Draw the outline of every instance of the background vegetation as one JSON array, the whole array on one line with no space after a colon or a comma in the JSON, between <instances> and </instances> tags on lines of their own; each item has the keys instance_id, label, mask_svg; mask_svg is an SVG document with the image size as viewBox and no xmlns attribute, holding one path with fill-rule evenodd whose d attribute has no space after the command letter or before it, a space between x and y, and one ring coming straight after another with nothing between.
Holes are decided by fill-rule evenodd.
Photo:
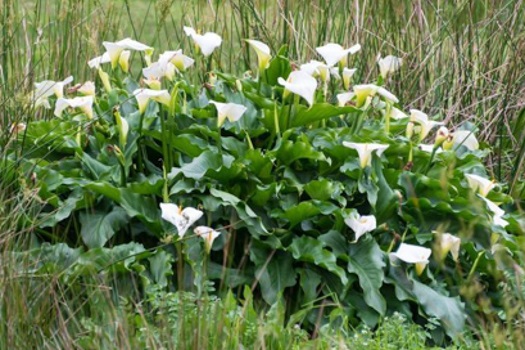
<instances>
[{"instance_id":1,"label":"background vegetation","mask_svg":"<svg viewBox=\"0 0 525 350\"><path fill-rule=\"evenodd\" d=\"M348 45L358 42L364 47L356 62L358 81L366 82L375 77L375 56L393 54L404 58L405 65L390 87L406 107L420 108L459 126L468 121L478 126L482 133L478 137L494 148L486 163L493 177L509 184L506 189L516 201L518 208L524 198L522 178L525 153L524 133L525 57L523 6L522 1L458 1L452 7L448 1L319 1L257 1L247 0L213 1L25 1L5 0L0 10L1 41L0 58L0 154L5 162L11 136L10 126L14 122L27 122L44 117L30 110L28 97L36 81L74 76L78 82L92 76L85 62L101 53L100 42L129 36L162 50L181 47L190 52L181 27L186 24L219 33L226 41L221 48L219 65L226 71L240 74L255 67L253 54L241 41L245 38L256 38L269 44L274 52L283 44L289 44L289 56L299 64L314 57L314 48L330 41ZM103 344L120 348L143 346L157 347L165 337L187 339L186 347L200 348L207 332L222 339L225 348L235 348L231 335L243 331L255 347L288 348L294 346L330 347L334 339L350 348L355 347L352 329L344 329L338 334L327 328L316 331L321 337L313 341L291 322L284 329L284 312L277 307L260 316L247 304L240 309L232 300L207 300L204 306L187 296L154 290L147 292L153 303L161 303L155 310L166 308L159 316L123 300L115 300L109 290L116 287L94 277L81 279L50 273L28 278L16 274L15 264L30 266L36 263L30 258L18 259L11 253L15 245L32 248L31 232L35 227L20 226L32 209L34 193L16 191L13 164L4 163L0 186L0 225L2 252L1 310L5 320L0 331L5 346L21 347L29 341L41 348L72 347L96 348ZM474 330L485 345L520 346L523 316L519 310L523 305L522 283L517 274L505 277L507 322L482 325ZM404 332L414 349L423 347L426 340L424 331L397 319L381 327L374 337L365 332L354 335L364 349L366 342L382 349L389 336ZM226 326L218 331L207 322L209 307ZM178 316L177 308L189 308L186 313L196 317L185 319ZM124 288L132 293L137 287L136 281L130 280ZM176 325L175 329L166 330L162 325ZM199 329L197 339L190 332ZM475 347L465 339L467 349ZM228 321L229 314L240 316Z\"/></svg>"}]
</instances>

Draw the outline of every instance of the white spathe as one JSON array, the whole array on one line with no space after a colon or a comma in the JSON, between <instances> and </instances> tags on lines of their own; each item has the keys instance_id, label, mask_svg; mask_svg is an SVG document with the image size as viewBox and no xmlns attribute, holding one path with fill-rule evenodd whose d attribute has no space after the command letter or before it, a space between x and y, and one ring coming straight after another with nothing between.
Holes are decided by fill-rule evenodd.
<instances>
[{"instance_id":1,"label":"white spathe","mask_svg":"<svg viewBox=\"0 0 525 350\"><path fill-rule=\"evenodd\" d=\"M352 88L356 96L356 102L359 107L363 105L366 101L368 97L373 97L378 94L388 101L392 103L398 103L399 101L397 97L390 92L384 88L373 84L362 84L360 85L356 85Z\"/></svg>"},{"instance_id":2,"label":"white spathe","mask_svg":"<svg viewBox=\"0 0 525 350\"><path fill-rule=\"evenodd\" d=\"M390 114L390 118L397 120L405 119L409 117L408 115L399 109L395 107L391 107Z\"/></svg>"},{"instance_id":3,"label":"white spathe","mask_svg":"<svg viewBox=\"0 0 525 350\"><path fill-rule=\"evenodd\" d=\"M400 58L395 56L389 55L387 57L381 58L377 61L380 71L380 75L385 79L396 71L399 70L402 64L403 60Z\"/></svg>"},{"instance_id":4,"label":"white spathe","mask_svg":"<svg viewBox=\"0 0 525 350\"><path fill-rule=\"evenodd\" d=\"M415 264L417 274L420 275L423 271L429 262L429 258L431 254L431 249L415 245L401 243L397 251L390 254L393 256L407 263Z\"/></svg>"},{"instance_id":5,"label":"white spathe","mask_svg":"<svg viewBox=\"0 0 525 350\"><path fill-rule=\"evenodd\" d=\"M316 51L321 55L328 66L331 67L338 63L346 58L348 54L354 54L360 50L361 46L357 44L349 48L345 49L340 45L335 43L329 43L325 45L317 48L316 47Z\"/></svg>"},{"instance_id":6,"label":"white spathe","mask_svg":"<svg viewBox=\"0 0 525 350\"><path fill-rule=\"evenodd\" d=\"M345 67L344 66L342 74L343 84L344 89L347 90L350 88L351 83L351 79L357 70L357 69L354 68L352 69Z\"/></svg>"},{"instance_id":7,"label":"white spathe","mask_svg":"<svg viewBox=\"0 0 525 350\"><path fill-rule=\"evenodd\" d=\"M208 32L203 35L198 34L193 28L184 26L183 29L187 36L190 36L198 47L199 47L203 55L206 57L212 54L214 50L220 46L222 42L222 38L217 34L212 32Z\"/></svg>"},{"instance_id":8,"label":"white spathe","mask_svg":"<svg viewBox=\"0 0 525 350\"><path fill-rule=\"evenodd\" d=\"M336 96L338 102L338 106L343 107L350 101L352 100L355 95L353 92L348 92L344 93L341 93Z\"/></svg>"},{"instance_id":9,"label":"white spathe","mask_svg":"<svg viewBox=\"0 0 525 350\"><path fill-rule=\"evenodd\" d=\"M62 98L62 97L57 100L55 105L54 116L61 117L63 111L67 108L77 108L81 110L89 119L93 118L93 111L92 107L94 99L94 97L90 95L90 96L77 97L70 99Z\"/></svg>"},{"instance_id":10,"label":"white spathe","mask_svg":"<svg viewBox=\"0 0 525 350\"><path fill-rule=\"evenodd\" d=\"M171 203L160 203L161 213L161 218L173 224L177 229L179 237L182 238L190 227L198 220L203 216L203 212L199 210L192 207L187 207L183 209L181 207Z\"/></svg>"},{"instance_id":11,"label":"white spathe","mask_svg":"<svg viewBox=\"0 0 525 350\"><path fill-rule=\"evenodd\" d=\"M55 95L59 98L63 97L64 86L72 82L74 77L70 76L62 81L54 82L56 81L46 80L41 82L35 83L35 89L33 93L33 99L35 107L43 106L47 109L51 108L48 99L50 96Z\"/></svg>"},{"instance_id":12,"label":"white spathe","mask_svg":"<svg viewBox=\"0 0 525 350\"><path fill-rule=\"evenodd\" d=\"M495 182L491 180L482 177L478 175L472 174L465 174L465 178L466 178L469 186L474 192L479 193L482 197L486 197L491 190L495 187Z\"/></svg>"},{"instance_id":13,"label":"white spathe","mask_svg":"<svg viewBox=\"0 0 525 350\"><path fill-rule=\"evenodd\" d=\"M209 254L210 252L214 241L220 234L221 233L209 227L205 226L199 226L194 229L194 233L198 236L202 238L203 238L205 245L206 250Z\"/></svg>"},{"instance_id":14,"label":"white spathe","mask_svg":"<svg viewBox=\"0 0 525 350\"><path fill-rule=\"evenodd\" d=\"M281 77L278 78L278 83L284 86L286 90L302 97L307 101L310 106L312 106L314 101L315 94L317 87L317 80L307 73L300 70L291 72L286 81Z\"/></svg>"},{"instance_id":15,"label":"white spathe","mask_svg":"<svg viewBox=\"0 0 525 350\"><path fill-rule=\"evenodd\" d=\"M419 125L419 140L422 141L429 133L434 127L443 125L445 123L433 121L429 119L428 115L421 111L416 109L411 109L410 112L411 113L410 117L410 121Z\"/></svg>"},{"instance_id":16,"label":"white spathe","mask_svg":"<svg viewBox=\"0 0 525 350\"><path fill-rule=\"evenodd\" d=\"M482 196L480 196L486 203L488 208L493 214L493 223L498 226L505 228L509 223L507 220L503 219L503 216L507 213L496 204L490 200Z\"/></svg>"},{"instance_id":17,"label":"white spathe","mask_svg":"<svg viewBox=\"0 0 525 350\"><path fill-rule=\"evenodd\" d=\"M376 219L374 215L360 215L357 211L353 211L349 217L345 218L344 222L348 226L354 231L355 235L354 242L357 242L360 237L366 233L372 231L376 229L377 225Z\"/></svg>"},{"instance_id":18,"label":"white spathe","mask_svg":"<svg viewBox=\"0 0 525 350\"><path fill-rule=\"evenodd\" d=\"M100 65L104 63L108 63L111 62L111 58L108 52L105 52L103 55L96 57L88 61L88 66L91 68L100 68Z\"/></svg>"},{"instance_id":19,"label":"white spathe","mask_svg":"<svg viewBox=\"0 0 525 350\"><path fill-rule=\"evenodd\" d=\"M167 90L155 90L142 88L140 89L136 89L133 94L137 100L139 108L140 113L144 113L147 106L149 100L151 99L158 102L168 106L170 105L171 97Z\"/></svg>"},{"instance_id":20,"label":"white spathe","mask_svg":"<svg viewBox=\"0 0 525 350\"><path fill-rule=\"evenodd\" d=\"M91 81L87 81L79 87L77 91L83 95L90 95L94 96L96 92L95 84Z\"/></svg>"},{"instance_id":21,"label":"white spathe","mask_svg":"<svg viewBox=\"0 0 525 350\"><path fill-rule=\"evenodd\" d=\"M270 53L271 52L269 46L262 42L257 40L250 39L246 39L246 42L255 50L258 57L258 65L260 70L263 70L269 67L269 63L272 57Z\"/></svg>"},{"instance_id":22,"label":"white spathe","mask_svg":"<svg viewBox=\"0 0 525 350\"><path fill-rule=\"evenodd\" d=\"M461 243L461 239L449 233L444 233L439 235L439 244L441 251L442 259L450 252L454 261L458 261L459 255L459 251Z\"/></svg>"},{"instance_id":23,"label":"white spathe","mask_svg":"<svg viewBox=\"0 0 525 350\"><path fill-rule=\"evenodd\" d=\"M154 49L151 47L130 38L126 38L116 42L112 42L104 41L103 45L106 49L106 51L109 56L113 68L115 68L124 50L142 51L146 53L147 56L151 55Z\"/></svg>"},{"instance_id":24,"label":"white spathe","mask_svg":"<svg viewBox=\"0 0 525 350\"><path fill-rule=\"evenodd\" d=\"M379 158L385 150L389 147L389 145L372 143L358 143L343 141L343 145L349 148L354 149L358 152L360 163L361 169L371 165L372 159L372 154L374 150Z\"/></svg>"},{"instance_id":25,"label":"white spathe","mask_svg":"<svg viewBox=\"0 0 525 350\"><path fill-rule=\"evenodd\" d=\"M244 105L233 103L222 103L211 100L209 102L213 104L216 107L218 116L218 127L221 127L227 118L230 122L234 122L240 119L247 109Z\"/></svg>"},{"instance_id":26,"label":"white spathe","mask_svg":"<svg viewBox=\"0 0 525 350\"><path fill-rule=\"evenodd\" d=\"M300 71L301 71L305 72L313 77L320 77L323 82L328 82L330 79L331 70L330 69L327 65L319 61L313 60L311 60L311 61L307 63L300 66Z\"/></svg>"},{"instance_id":27,"label":"white spathe","mask_svg":"<svg viewBox=\"0 0 525 350\"><path fill-rule=\"evenodd\" d=\"M452 141L453 143L456 147L462 146L461 145L472 151L475 150L479 149L479 143L475 136L473 132L469 130L458 130L453 133Z\"/></svg>"}]
</instances>

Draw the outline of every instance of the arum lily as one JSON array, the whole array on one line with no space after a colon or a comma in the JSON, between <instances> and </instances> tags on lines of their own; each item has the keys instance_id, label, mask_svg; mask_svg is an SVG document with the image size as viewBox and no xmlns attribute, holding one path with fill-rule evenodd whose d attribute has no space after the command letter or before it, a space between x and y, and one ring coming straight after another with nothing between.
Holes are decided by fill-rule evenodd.
<instances>
[{"instance_id":1,"label":"arum lily","mask_svg":"<svg viewBox=\"0 0 525 350\"><path fill-rule=\"evenodd\" d=\"M421 141L426 138L429 133L431 129L437 126L443 125L443 123L429 120L428 115L416 109L411 109L410 121L419 125L419 140Z\"/></svg>"},{"instance_id":2,"label":"arum lily","mask_svg":"<svg viewBox=\"0 0 525 350\"><path fill-rule=\"evenodd\" d=\"M454 146L458 147L460 146L464 146L471 151L479 149L479 143L476 138L472 131L468 130L457 130L451 135L452 137L443 144L443 148L449 150Z\"/></svg>"},{"instance_id":3,"label":"arum lily","mask_svg":"<svg viewBox=\"0 0 525 350\"><path fill-rule=\"evenodd\" d=\"M285 95L290 92L298 95L304 98L308 103L311 107L313 105L315 94L317 87L317 80L307 73L299 70L291 72L287 80L285 80L281 77L278 78L278 84L285 86Z\"/></svg>"},{"instance_id":4,"label":"arum lily","mask_svg":"<svg viewBox=\"0 0 525 350\"><path fill-rule=\"evenodd\" d=\"M96 91L95 84L91 81L87 81L79 87L77 91L83 95L87 96L89 95L94 96Z\"/></svg>"},{"instance_id":5,"label":"arum lily","mask_svg":"<svg viewBox=\"0 0 525 350\"><path fill-rule=\"evenodd\" d=\"M355 95L353 92L348 92L344 93L341 93L336 96L338 102L338 106L343 107L350 101L352 100Z\"/></svg>"},{"instance_id":6,"label":"arum lily","mask_svg":"<svg viewBox=\"0 0 525 350\"><path fill-rule=\"evenodd\" d=\"M95 68L99 69L101 64L111 62L111 58L108 52L105 52L103 55L96 57L88 61L88 66L91 68Z\"/></svg>"},{"instance_id":7,"label":"arum lily","mask_svg":"<svg viewBox=\"0 0 525 350\"><path fill-rule=\"evenodd\" d=\"M151 89L159 90L161 85L159 80L164 77L171 81L174 77L176 68L171 62L167 61L160 61L151 64L149 67L143 68L142 72L144 77L146 78L145 82Z\"/></svg>"},{"instance_id":8,"label":"arum lily","mask_svg":"<svg viewBox=\"0 0 525 350\"><path fill-rule=\"evenodd\" d=\"M127 50L123 50L118 59L118 63L121 68L123 72L127 73L129 70L129 62L131 54L131 51Z\"/></svg>"},{"instance_id":9,"label":"arum lily","mask_svg":"<svg viewBox=\"0 0 525 350\"><path fill-rule=\"evenodd\" d=\"M437 135L436 133L435 141L434 143L435 147L439 147L440 146L448 139L450 134L448 129L446 127L442 126L438 129Z\"/></svg>"},{"instance_id":10,"label":"arum lily","mask_svg":"<svg viewBox=\"0 0 525 350\"><path fill-rule=\"evenodd\" d=\"M210 253L213 243L213 242L220 234L221 233L209 227L205 226L199 226L194 229L194 233L198 236L202 238L203 238L205 245L206 250L208 254Z\"/></svg>"},{"instance_id":11,"label":"arum lily","mask_svg":"<svg viewBox=\"0 0 525 350\"><path fill-rule=\"evenodd\" d=\"M206 57L212 54L215 49L220 46L222 42L222 38L217 34L212 32L208 32L203 35L198 34L193 28L185 26L183 29L187 36L190 36L198 47L199 47L204 56Z\"/></svg>"},{"instance_id":12,"label":"arum lily","mask_svg":"<svg viewBox=\"0 0 525 350\"><path fill-rule=\"evenodd\" d=\"M199 210L192 207L188 207L183 209L175 204L169 203L160 203L161 213L161 218L173 224L177 229L179 237L182 239L189 227L202 217L203 212Z\"/></svg>"},{"instance_id":13,"label":"arum lily","mask_svg":"<svg viewBox=\"0 0 525 350\"><path fill-rule=\"evenodd\" d=\"M434 152L436 154L442 153L444 151L438 148L435 149L435 145L425 144L419 144L418 146L421 150L425 152L430 153Z\"/></svg>"},{"instance_id":14,"label":"arum lily","mask_svg":"<svg viewBox=\"0 0 525 350\"><path fill-rule=\"evenodd\" d=\"M356 96L356 102L358 107L363 106L369 97L374 97L377 93L392 104L399 102L396 96L384 88L373 84L365 84L363 85L354 85L353 89Z\"/></svg>"},{"instance_id":15,"label":"arum lily","mask_svg":"<svg viewBox=\"0 0 525 350\"><path fill-rule=\"evenodd\" d=\"M366 233L375 230L377 226L376 219L374 215L364 215L362 216L354 210L351 215L344 220L345 224L351 228L355 232L355 237L354 242L357 242L360 237Z\"/></svg>"},{"instance_id":16,"label":"arum lily","mask_svg":"<svg viewBox=\"0 0 525 350\"><path fill-rule=\"evenodd\" d=\"M99 76L107 93L111 92L112 90L109 74L105 72L100 68L99 67L98 72Z\"/></svg>"},{"instance_id":17,"label":"arum lily","mask_svg":"<svg viewBox=\"0 0 525 350\"><path fill-rule=\"evenodd\" d=\"M439 235L439 246L441 258L444 259L446 255L450 252L454 261L458 261L459 255L459 251L461 243L461 239L449 233L444 233Z\"/></svg>"},{"instance_id":18,"label":"arum lily","mask_svg":"<svg viewBox=\"0 0 525 350\"><path fill-rule=\"evenodd\" d=\"M247 109L244 105L233 103L222 103L211 100L210 103L214 104L217 110L218 116L218 127L222 126L227 118L230 122L234 122L240 119Z\"/></svg>"},{"instance_id":19,"label":"arum lily","mask_svg":"<svg viewBox=\"0 0 525 350\"><path fill-rule=\"evenodd\" d=\"M488 208L493 214L493 223L498 226L500 226L504 228L509 224L503 217L506 213L504 213L506 212L493 202L486 198L481 196L481 197L486 203Z\"/></svg>"},{"instance_id":20,"label":"arum lily","mask_svg":"<svg viewBox=\"0 0 525 350\"><path fill-rule=\"evenodd\" d=\"M152 56L153 48L134 40L130 38L126 38L116 42L103 42L103 46L105 47L110 58L111 64L114 69L121 59L121 55L123 55L123 60L129 57L130 53L126 53L123 51L128 50L141 51L145 52L147 56ZM124 71L125 65L123 68L121 63L121 67Z\"/></svg>"},{"instance_id":21,"label":"arum lily","mask_svg":"<svg viewBox=\"0 0 525 350\"><path fill-rule=\"evenodd\" d=\"M385 150L389 147L389 145L370 143L356 143L343 141L343 145L349 148L354 149L358 152L360 163L361 169L371 165L372 158L372 154L374 150L379 158Z\"/></svg>"},{"instance_id":22,"label":"arum lily","mask_svg":"<svg viewBox=\"0 0 525 350\"><path fill-rule=\"evenodd\" d=\"M311 61L307 63L300 66L300 70L307 73L313 77L320 77L321 80L326 83L330 80L330 69L328 66L321 62L315 60L311 60Z\"/></svg>"},{"instance_id":23,"label":"arum lily","mask_svg":"<svg viewBox=\"0 0 525 350\"><path fill-rule=\"evenodd\" d=\"M357 70L358 69L350 69L346 67L343 68L342 76L343 82L343 86L345 90L349 90L351 83L351 79Z\"/></svg>"},{"instance_id":24,"label":"arum lily","mask_svg":"<svg viewBox=\"0 0 525 350\"><path fill-rule=\"evenodd\" d=\"M168 91L166 90L139 89L138 89L133 92L133 94L137 100L139 108L140 113L144 113L145 110L150 99L154 100L167 106L169 106L171 101L171 97Z\"/></svg>"},{"instance_id":25,"label":"arum lily","mask_svg":"<svg viewBox=\"0 0 525 350\"><path fill-rule=\"evenodd\" d=\"M416 272L419 276L423 272L426 266L429 262L429 258L431 254L431 249L415 245L401 243L398 248L397 252L391 253L391 255L407 263L411 264L415 264Z\"/></svg>"},{"instance_id":26,"label":"arum lily","mask_svg":"<svg viewBox=\"0 0 525 350\"><path fill-rule=\"evenodd\" d=\"M63 110L67 108L77 108L81 110L88 118L93 119L93 111L92 107L94 99L94 96L86 96L82 97L76 97L71 99L61 98L58 99L55 105L54 116L61 117Z\"/></svg>"},{"instance_id":27,"label":"arum lily","mask_svg":"<svg viewBox=\"0 0 525 350\"><path fill-rule=\"evenodd\" d=\"M395 120L399 120L404 119L410 117L402 111L395 107L391 107L390 114L390 118L394 119Z\"/></svg>"},{"instance_id":28,"label":"arum lily","mask_svg":"<svg viewBox=\"0 0 525 350\"><path fill-rule=\"evenodd\" d=\"M316 51L321 55L328 66L331 67L340 62L346 65L346 58L348 54L354 54L360 50L361 46L357 44L345 50L341 45L333 43L329 43L321 47L316 48Z\"/></svg>"},{"instance_id":29,"label":"arum lily","mask_svg":"<svg viewBox=\"0 0 525 350\"><path fill-rule=\"evenodd\" d=\"M381 58L377 61L380 71L380 75L386 80L388 76L392 74L400 68L402 64L403 60L400 58L390 55L387 56L383 58Z\"/></svg>"},{"instance_id":30,"label":"arum lily","mask_svg":"<svg viewBox=\"0 0 525 350\"><path fill-rule=\"evenodd\" d=\"M491 180L482 177L474 174L465 174L469 187L475 192L480 194L482 197L486 197L491 190L495 187L495 182Z\"/></svg>"},{"instance_id":31,"label":"arum lily","mask_svg":"<svg viewBox=\"0 0 525 350\"><path fill-rule=\"evenodd\" d=\"M62 81L57 82L53 81L47 80L40 82L34 84L36 88L33 94L34 104L35 102L35 108L42 105L47 109L51 108L48 99L51 95L56 95L57 99L63 97L64 86L72 82L74 77L70 76Z\"/></svg>"},{"instance_id":32,"label":"arum lily","mask_svg":"<svg viewBox=\"0 0 525 350\"><path fill-rule=\"evenodd\" d=\"M257 40L249 39L245 41L256 51L258 58L258 63L259 71L262 71L268 68L271 60L270 50L269 46Z\"/></svg>"},{"instance_id":33,"label":"arum lily","mask_svg":"<svg viewBox=\"0 0 525 350\"><path fill-rule=\"evenodd\" d=\"M181 49L176 51L166 51L159 56L159 62L164 64L164 62L173 64L176 69L180 72L184 72L188 68L193 65L195 61L191 58L183 54Z\"/></svg>"}]
</instances>

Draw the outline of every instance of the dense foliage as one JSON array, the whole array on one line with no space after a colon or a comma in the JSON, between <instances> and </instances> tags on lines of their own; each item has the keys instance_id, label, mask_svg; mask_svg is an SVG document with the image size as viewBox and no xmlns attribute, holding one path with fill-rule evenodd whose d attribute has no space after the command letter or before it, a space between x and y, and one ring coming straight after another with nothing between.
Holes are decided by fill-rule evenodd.
<instances>
[{"instance_id":1,"label":"dense foliage","mask_svg":"<svg viewBox=\"0 0 525 350\"><path fill-rule=\"evenodd\" d=\"M34 255L43 259L35 271L60 268L72 282L84 273L96 272L122 286L132 275L139 276L145 294L159 288L195 291L198 297L232 288L242 293L248 285L257 299L273 306L285 297L288 316L311 305L299 320L308 326L320 319L339 318L341 323L375 326L386 316L397 312L431 325L433 340L439 344L448 336L455 339L464 329L466 317L492 312L501 308L497 286L500 270L512 269L519 258L516 240L510 233L519 231L518 222L497 205L511 206L503 187L489 180L482 161L489 151L479 147L472 124L452 132L417 109L406 113L395 95L385 89L403 62L390 55L379 61L381 75L373 84L356 85L347 62L360 48L329 44L317 50L325 62L313 61L300 66L288 59L286 46L271 57L268 47L257 41L247 41L258 52L258 69L239 77L214 69L213 51L221 41L211 33L201 35L187 28L186 32L204 55L195 61L178 51L165 52L153 63L153 49L130 39L104 44L108 53L89 62L98 73L97 84L89 82L68 88L71 79L38 83L33 99L41 120L13 126L13 134L23 150L21 161L20 189L34 192L40 204L27 215L27 223L36 224ZM187 69L202 69L202 83L194 83L184 74ZM131 49L145 67L134 73L138 60L130 62ZM54 106L53 116L44 108Z\"/></svg>"}]
</instances>

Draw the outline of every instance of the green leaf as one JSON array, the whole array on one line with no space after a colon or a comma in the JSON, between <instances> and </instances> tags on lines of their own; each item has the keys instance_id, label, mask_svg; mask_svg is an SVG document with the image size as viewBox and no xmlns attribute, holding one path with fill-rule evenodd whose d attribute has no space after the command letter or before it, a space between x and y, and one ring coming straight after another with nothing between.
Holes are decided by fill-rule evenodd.
<instances>
[{"instance_id":1,"label":"green leaf","mask_svg":"<svg viewBox=\"0 0 525 350\"><path fill-rule=\"evenodd\" d=\"M270 261L258 267L256 274L259 278L259 282L261 289L263 299L270 305L274 304L278 299L279 295L281 295L285 288L293 286L296 284L296 273L293 268L293 259L289 254L281 251L276 251L272 257L268 257Z\"/></svg>"},{"instance_id":2,"label":"green leaf","mask_svg":"<svg viewBox=\"0 0 525 350\"><path fill-rule=\"evenodd\" d=\"M282 162L287 165L288 165L299 159L309 159L323 161L327 161L327 159L322 152L316 151L308 141L306 137L305 137L300 140L293 141L289 140L283 140L275 156Z\"/></svg>"},{"instance_id":3,"label":"green leaf","mask_svg":"<svg viewBox=\"0 0 525 350\"><path fill-rule=\"evenodd\" d=\"M312 263L333 273L338 276L344 286L348 283L348 279L344 270L344 269L337 265L337 258L333 253L323 248L323 244L318 240L307 236L303 236L299 238L295 238L289 248L294 258L294 259L307 262Z\"/></svg>"},{"instance_id":4,"label":"green leaf","mask_svg":"<svg viewBox=\"0 0 525 350\"><path fill-rule=\"evenodd\" d=\"M152 276L153 282L161 287L166 287L168 284L168 277L173 274L172 266L171 265L173 261L173 256L162 250L155 252L155 254L149 258L150 272Z\"/></svg>"},{"instance_id":5,"label":"green leaf","mask_svg":"<svg viewBox=\"0 0 525 350\"><path fill-rule=\"evenodd\" d=\"M89 249L94 248L103 247L109 239L111 239L118 230L128 222L128 218L124 209L116 206L110 213L88 213L84 212L80 213L81 235L84 242Z\"/></svg>"},{"instance_id":6,"label":"green leaf","mask_svg":"<svg viewBox=\"0 0 525 350\"><path fill-rule=\"evenodd\" d=\"M305 106L301 105L298 106L298 112L294 117L291 124L295 127L298 126L303 126L329 118L354 112L360 112L360 110L355 107L350 106L342 107L335 106L331 104L327 103L318 103L309 108Z\"/></svg>"},{"instance_id":7,"label":"green leaf","mask_svg":"<svg viewBox=\"0 0 525 350\"><path fill-rule=\"evenodd\" d=\"M287 46L282 46L279 51L277 55L270 61L269 67L265 70L265 75L267 79L267 83L274 86L277 85L277 81L279 77L286 79L292 70L290 62L288 58L288 50Z\"/></svg>"},{"instance_id":8,"label":"green leaf","mask_svg":"<svg viewBox=\"0 0 525 350\"><path fill-rule=\"evenodd\" d=\"M455 298L442 295L430 287L416 280L413 280L413 293L427 314L437 318L441 322L449 336L454 339L458 337L464 330L466 315L463 302L461 304L459 297L455 297Z\"/></svg>"},{"instance_id":9,"label":"green leaf","mask_svg":"<svg viewBox=\"0 0 525 350\"><path fill-rule=\"evenodd\" d=\"M332 213L339 208L333 204L329 202L324 202L316 200L312 200L310 201L304 201L288 209L284 212L283 217L287 219L292 227L304 220L310 219L314 217L319 214L328 215Z\"/></svg>"},{"instance_id":10,"label":"green leaf","mask_svg":"<svg viewBox=\"0 0 525 350\"><path fill-rule=\"evenodd\" d=\"M326 179L315 180L310 182L304 186L304 189L310 197L310 198L318 200L325 201L335 197L340 194L340 187L338 182Z\"/></svg>"},{"instance_id":11,"label":"green leaf","mask_svg":"<svg viewBox=\"0 0 525 350\"><path fill-rule=\"evenodd\" d=\"M375 310L381 315L385 315L386 309L386 302L380 291L384 278L384 268L386 265L383 259L383 253L375 240L368 235L361 238L357 243L349 245L348 258L348 271L357 275L359 279L359 283L364 294L364 298L367 304Z\"/></svg>"}]
</instances>

